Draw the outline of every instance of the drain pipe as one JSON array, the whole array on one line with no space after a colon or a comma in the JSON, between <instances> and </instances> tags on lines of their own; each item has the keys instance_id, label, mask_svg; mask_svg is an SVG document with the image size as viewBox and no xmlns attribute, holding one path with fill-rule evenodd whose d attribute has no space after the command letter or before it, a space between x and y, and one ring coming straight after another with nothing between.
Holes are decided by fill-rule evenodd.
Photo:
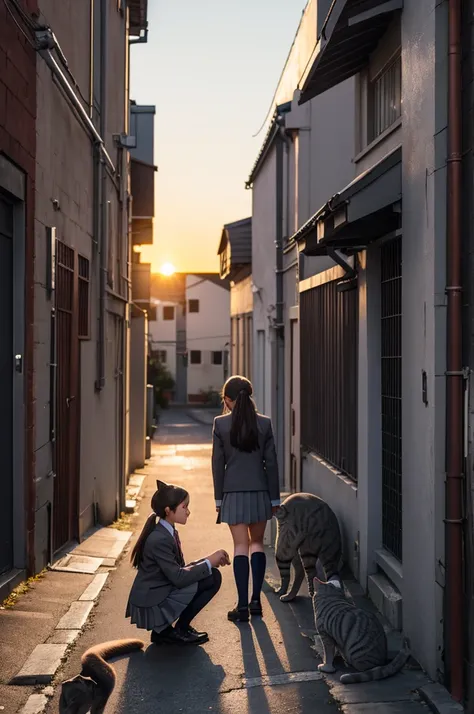
<instances>
[{"instance_id":1,"label":"drain pipe","mask_svg":"<svg viewBox=\"0 0 474 714\"><path fill-rule=\"evenodd\" d=\"M283 189L284 185L284 164L285 148L288 153L290 141L285 132L283 117L279 116L276 121L279 126L279 132L276 142L276 237L275 241L276 253L275 257L276 263L276 310L275 321L276 343L276 420L277 452L281 475L284 479L285 467L285 451L284 446L285 434L284 421L285 399L284 387L285 381L284 354L285 350L284 331L284 289L283 250L284 230L283 221L284 213L283 209L284 203Z\"/></svg>"},{"instance_id":2,"label":"drain pipe","mask_svg":"<svg viewBox=\"0 0 474 714\"><path fill-rule=\"evenodd\" d=\"M109 203L107 199L107 175L102 155L99 165L99 176L100 198L99 204L100 216L100 226L98 246L99 254L99 287L97 361L96 391L101 391L105 386L105 336L107 269L108 217L108 211ZM107 132L107 95L108 63L108 0L100 0L101 6L100 40L101 52L100 79L100 133L105 144Z\"/></svg>"},{"instance_id":3,"label":"drain pipe","mask_svg":"<svg viewBox=\"0 0 474 714\"><path fill-rule=\"evenodd\" d=\"M447 614L445 632L450 692L455 700L462 702L464 689L463 656L464 628L463 623L463 417L463 397L464 377L462 355L462 226L461 214L462 202L462 125L461 0L449 0L448 17L449 48L448 53L448 121L447 194L447 360L446 383L446 517L445 522L446 544L446 608Z\"/></svg>"}]
</instances>

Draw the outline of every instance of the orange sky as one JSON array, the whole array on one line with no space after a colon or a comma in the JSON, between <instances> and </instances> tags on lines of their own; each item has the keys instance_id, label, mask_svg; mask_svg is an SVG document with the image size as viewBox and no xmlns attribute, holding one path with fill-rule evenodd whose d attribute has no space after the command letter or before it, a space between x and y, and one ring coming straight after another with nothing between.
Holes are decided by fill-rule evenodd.
<instances>
[{"instance_id":1,"label":"orange sky","mask_svg":"<svg viewBox=\"0 0 474 714\"><path fill-rule=\"evenodd\" d=\"M154 272L169 260L181 272L218 271L217 249L223 224L251 215L251 194L244 186L265 135L264 131L252 139L263 123L305 4L304 0L240 0L231 4L220 0L181 0L177 2L154 0L149 6L149 39L147 44L132 47L131 76L132 98L140 104L156 104L155 137L156 195L155 245L143 249L142 261L152 261Z\"/></svg>"}]
</instances>

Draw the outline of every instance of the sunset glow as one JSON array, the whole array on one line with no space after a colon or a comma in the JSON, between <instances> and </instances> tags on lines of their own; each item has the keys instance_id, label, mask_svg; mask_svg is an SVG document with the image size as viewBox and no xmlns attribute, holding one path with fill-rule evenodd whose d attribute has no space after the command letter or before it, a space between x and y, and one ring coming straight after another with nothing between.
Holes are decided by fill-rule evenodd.
<instances>
[{"instance_id":1,"label":"sunset glow","mask_svg":"<svg viewBox=\"0 0 474 714\"><path fill-rule=\"evenodd\" d=\"M167 262L167 263L163 264L160 270L161 274L168 277L172 276L175 272L175 268L171 263Z\"/></svg>"}]
</instances>

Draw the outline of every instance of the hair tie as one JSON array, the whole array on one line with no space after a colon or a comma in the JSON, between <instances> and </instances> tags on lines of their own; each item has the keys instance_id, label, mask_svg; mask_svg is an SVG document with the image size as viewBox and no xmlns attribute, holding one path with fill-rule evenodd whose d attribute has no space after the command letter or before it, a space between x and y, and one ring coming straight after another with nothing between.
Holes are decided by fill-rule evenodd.
<instances>
[{"instance_id":1,"label":"hair tie","mask_svg":"<svg viewBox=\"0 0 474 714\"><path fill-rule=\"evenodd\" d=\"M239 394L241 395L248 394L247 390L245 389L241 389L243 390L240 390Z\"/></svg>"}]
</instances>

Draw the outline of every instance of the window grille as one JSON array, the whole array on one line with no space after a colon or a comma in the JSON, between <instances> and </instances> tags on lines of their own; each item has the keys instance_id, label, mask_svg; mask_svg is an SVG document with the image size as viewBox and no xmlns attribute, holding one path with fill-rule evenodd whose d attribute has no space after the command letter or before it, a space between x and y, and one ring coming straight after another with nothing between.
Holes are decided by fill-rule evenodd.
<instances>
[{"instance_id":1,"label":"window grille","mask_svg":"<svg viewBox=\"0 0 474 714\"><path fill-rule=\"evenodd\" d=\"M358 290L337 291L337 281L333 281L302 293L300 297L301 321L301 399L302 445L315 452L325 460L355 480L357 479L357 394L358 372Z\"/></svg>"}]
</instances>

